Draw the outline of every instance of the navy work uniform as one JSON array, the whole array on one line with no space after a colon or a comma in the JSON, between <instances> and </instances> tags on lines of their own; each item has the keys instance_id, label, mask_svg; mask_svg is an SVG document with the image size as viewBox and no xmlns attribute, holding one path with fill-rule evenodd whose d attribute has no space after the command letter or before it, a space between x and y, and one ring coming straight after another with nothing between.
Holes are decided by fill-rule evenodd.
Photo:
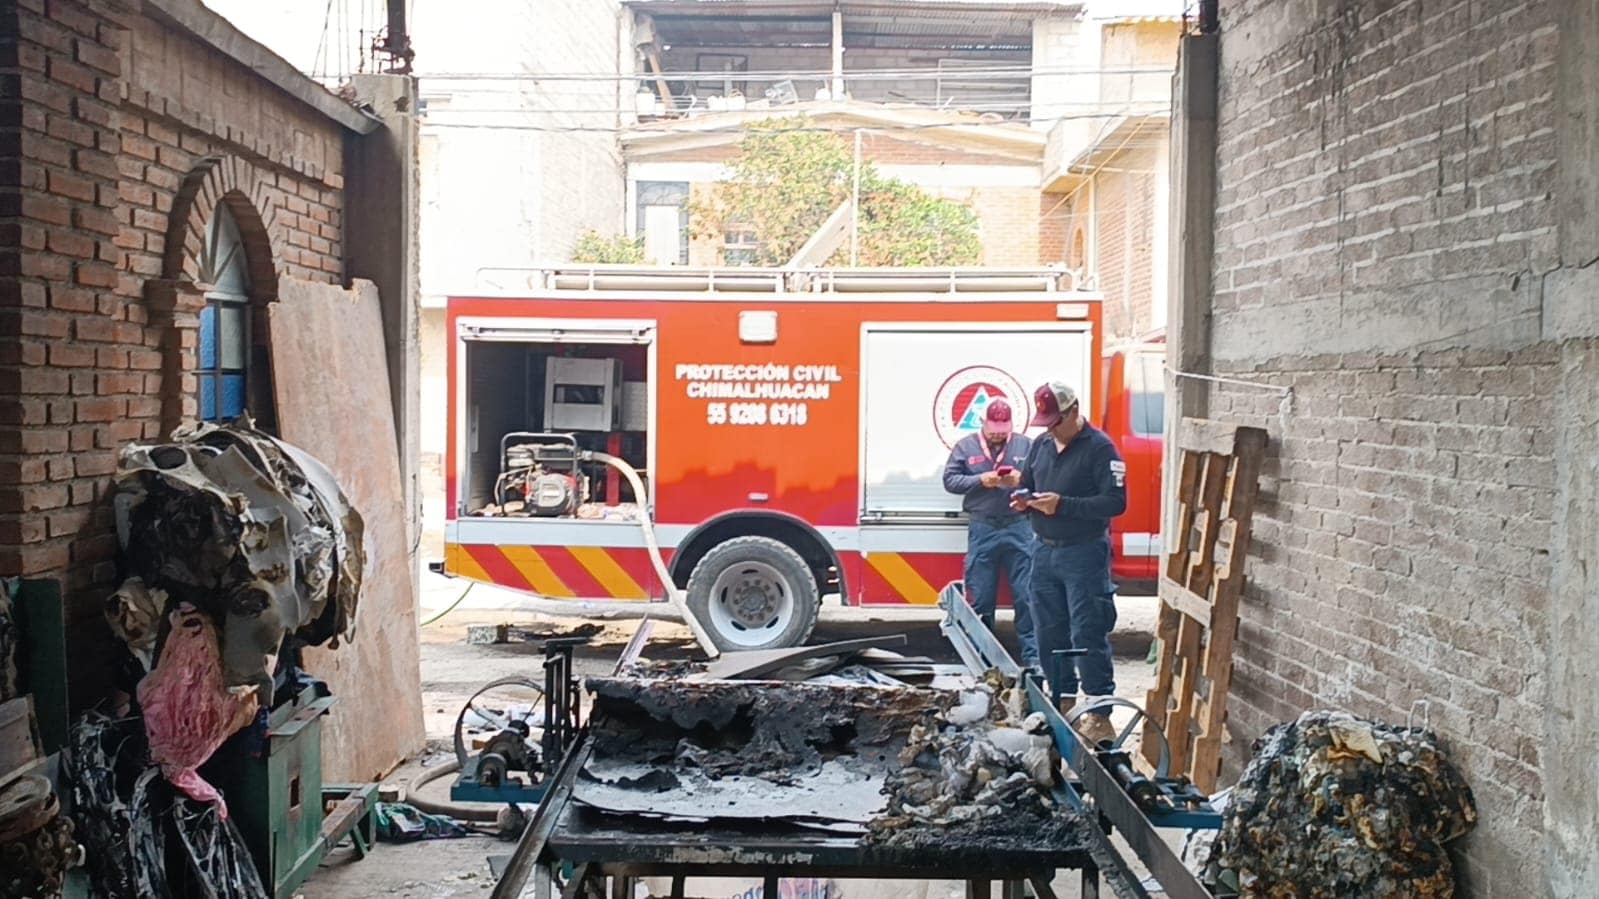
<instances>
[{"instance_id":1,"label":"navy work uniform","mask_svg":"<svg viewBox=\"0 0 1599 899\"><path fill-rule=\"evenodd\" d=\"M1022 473L1022 488L1033 493L1053 493L1061 497L1052 515L1031 507L1027 513L1037 538L1032 579L1033 613L1047 674L1058 697L1074 698L1080 684L1087 698L1115 696L1114 672L1109 636L1116 622L1115 587L1111 577L1110 521L1126 509L1125 465L1113 441L1085 421L1063 448L1052 431L1035 437ZM1064 384L1053 382L1038 389L1032 426L1055 429L1078 402L1075 393ZM1056 665L1054 651L1073 648L1085 651L1072 666L1069 658Z\"/></svg>"},{"instance_id":2,"label":"navy work uniform","mask_svg":"<svg viewBox=\"0 0 1599 899\"><path fill-rule=\"evenodd\" d=\"M968 543L963 576L967 599L991 631L994 627L1000 572L1006 570L1012 594L1017 635L1021 645L1022 664L1037 668L1040 655L1030 608L1029 588L1034 538L1024 515L1009 508L1009 486L983 487L982 475L1005 467L1021 470L1031 446L1028 436L1012 433L1011 409L1003 400L992 400L987 407L982 430L957 441L944 469L943 482L946 491L963 496L962 507L968 518Z\"/></svg>"}]
</instances>

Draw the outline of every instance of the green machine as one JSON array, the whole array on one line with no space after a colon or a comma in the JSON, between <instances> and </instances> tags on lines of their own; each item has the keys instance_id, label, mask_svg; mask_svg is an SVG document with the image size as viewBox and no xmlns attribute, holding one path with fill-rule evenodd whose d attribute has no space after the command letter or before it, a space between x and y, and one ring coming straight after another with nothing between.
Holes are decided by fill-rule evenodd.
<instances>
[{"instance_id":1,"label":"green machine","mask_svg":"<svg viewBox=\"0 0 1599 899\"><path fill-rule=\"evenodd\" d=\"M290 899L327 854L348 836L358 859L365 857L375 839L377 784L325 785L322 779L322 720L335 701L321 682L307 680L290 701L280 703L269 715L264 741L235 740L206 765L207 776L223 791L231 815L274 899Z\"/></svg>"}]
</instances>

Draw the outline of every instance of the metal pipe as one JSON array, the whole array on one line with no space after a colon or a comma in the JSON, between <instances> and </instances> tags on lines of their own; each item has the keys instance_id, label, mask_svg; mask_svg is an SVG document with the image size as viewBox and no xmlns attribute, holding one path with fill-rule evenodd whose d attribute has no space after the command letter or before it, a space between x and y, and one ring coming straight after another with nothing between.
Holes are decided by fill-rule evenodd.
<instances>
[{"instance_id":1,"label":"metal pipe","mask_svg":"<svg viewBox=\"0 0 1599 899\"><path fill-rule=\"evenodd\" d=\"M390 56L391 66L387 71L392 74L411 74L414 52L410 44L406 16L406 0L387 0L387 33L378 48Z\"/></svg>"},{"instance_id":2,"label":"metal pipe","mask_svg":"<svg viewBox=\"0 0 1599 899\"><path fill-rule=\"evenodd\" d=\"M858 251L859 247L859 229L863 133L861 129L856 129L854 135L854 161L851 218L851 235L850 264L852 268L859 265Z\"/></svg>"}]
</instances>

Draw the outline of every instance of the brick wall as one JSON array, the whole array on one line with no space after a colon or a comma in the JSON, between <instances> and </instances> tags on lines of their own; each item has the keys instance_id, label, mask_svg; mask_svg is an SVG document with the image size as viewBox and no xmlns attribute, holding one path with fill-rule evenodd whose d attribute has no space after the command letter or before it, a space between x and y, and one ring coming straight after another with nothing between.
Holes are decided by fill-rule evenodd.
<instances>
[{"instance_id":1,"label":"brick wall","mask_svg":"<svg viewBox=\"0 0 1599 899\"><path fill-rule=\"evenodd\" d=\"M1553 435L1546 427L1558 374L1552 349L1540 345L1517 351L1459 350L1415 354L1302 357L1271 360L1253 368L1248 376L1294 389L1292 410L1284 417L1278 396L1260 391L1225 389L1212 396L1212 416L1262 425L1272 433L1272 455L1261 482L1229 720L1234 767L1255 735L1307 708L1333 707L1391 722L1405 722L1416 699L1430 702L1431 720L1468 776L1483 814L1478 831L1463 847L1468 895L1516 895L1537 876L1542 791L1539 766L1543 726L1545 609L1554 485Z\"/></svg>"},{"instance_id":2,"label":"brick wall","mask_svg":"<svg viewBox=\"0 0 1599 899\"><path fill-rule=\"evenodd\" d=\"M105 634L98 610L115 577L115 542L108 490L117 448L130 440L160 438L171 425L195 414L194 321L201 295L192 287L199 237L218 202L229 201L245 233L254 291L268 302L278 276L330 281L341 278L342 132L240 65L188 38L158 28L129 5L111 0L21 0L0 11L0 311L0 459L0 576L60 577L68 600L69 627L89 641ZM75 702L93 697L99 685L90 671L70 684Z\"/></svg>"},{"instance_id":3,"label":"brick wall","mask_svg":"<svg viewBox=\"0 0 1599 899\"><path fill-rule=\"evenodd\" d=\"M1477 831L1456 848L1465 896L1544 895L1542 844L1544 732L1546 617L1554 475L1551 397L1558 379L1555 348L1538 341L1540 274L1556 268L1554 203L1555 3L1437 4L1416 1L1325 5L1256 0L1224 5L1211 347L1217 370L1294 389L1292 409L1280 416L1277 396L1259 391L1214 390L1212 416L1265 424L1273 438L1244 600L1230 730L1235 764L1261 730L1306 708L1333 706L1402 723L1416 699L1431 702L1433 723L1472 783L1482 815Z\"/></svg>"},{"instance_id":4,"label":"brick wall","mask_svg":"<svg viewBox=\"0 0 1599 899\"><path fill-rule=\"evenodd\" d=\"M1093 180L1094 237L1097 253L1093 273L1105 298L1105 327L1109 341L1127 340L1152 328L1152 275L1155 252L1155 165L1164 164L1164 158L1151 149L1137 149L1116 156Z\"/></svg>"}]
</instances>

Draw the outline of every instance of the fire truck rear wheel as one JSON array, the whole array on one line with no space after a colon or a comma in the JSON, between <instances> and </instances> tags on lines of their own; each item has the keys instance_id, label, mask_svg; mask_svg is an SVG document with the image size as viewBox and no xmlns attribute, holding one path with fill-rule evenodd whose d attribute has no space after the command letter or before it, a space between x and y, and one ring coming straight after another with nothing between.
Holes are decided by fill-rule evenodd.
<instances>
[{"instance_id":1,"label":"fire truck rear wheel","mask_svg":"<svg viewBox=\"0 0 1599 899\"><path fill-rule=\"evenodd\" d=\"M715 546L696 564L687 583L687 604L722 651L734 651L780 648L803 645L815 626L820 598L815 580L803 558L786 544L770 538L753 536L730 539Z\"/></svg>"}]
</instances>

